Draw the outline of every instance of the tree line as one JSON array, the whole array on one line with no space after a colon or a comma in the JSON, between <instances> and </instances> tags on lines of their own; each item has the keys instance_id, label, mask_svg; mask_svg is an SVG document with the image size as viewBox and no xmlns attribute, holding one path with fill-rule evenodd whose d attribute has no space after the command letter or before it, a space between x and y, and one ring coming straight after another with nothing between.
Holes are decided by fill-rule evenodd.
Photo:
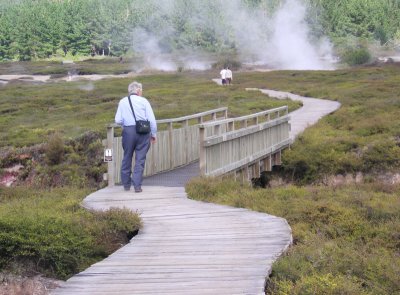
<instances>
[{"instance_id":1,"label":"tree line","mask_svg":"<svg viewBox=\"0 0 400 295\"><path fill-rule=\"evenodd\" d=\"M234 40L230 40L229 32L224 35L219 34L210 27L194 26L188 19L188 15L211 19L216 26L223 26L224 19L215 8L218 1L206 0L201 2L201 12L195 0L184 0L166 1L173 12L169 14L157 13L163 1L121 0L0 0L0 61L11 60L27 60L47 58L52 56L109 55L120 56L132 49L132 31L139 27L146 31L150 32L172 27L174 31L161 41L171 50L187 47L195 47L210 51L217 51L228 44L234 49ZM378 40L381 44L400 39L400 0L334 0L306 0L309 10L307 20L310 24L314 35L327 35L334 40L350 37ZM239 0L250 9L262 9L270 11L277 8L282 0Z\"/></svg>"}]
</instances>

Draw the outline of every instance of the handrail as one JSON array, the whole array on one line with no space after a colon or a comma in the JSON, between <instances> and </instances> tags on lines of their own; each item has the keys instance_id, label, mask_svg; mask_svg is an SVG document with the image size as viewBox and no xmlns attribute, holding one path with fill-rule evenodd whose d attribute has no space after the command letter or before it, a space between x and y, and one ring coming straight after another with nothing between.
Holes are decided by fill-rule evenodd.
<instances>
[{"instance_id":1,"label":"handrail","mask_svg":"<svg viewBox=\"0 0 400 295\"><path fill-rule=\"evenodd\" d=\"M157 124L167 124L166 130L161 130L157 133L158 143L155 147L152 145L149 151L146 163L145 173L149 173L146 176L176 168L199 159L199 129L197 126L206 120L209 121L223 120L227 118L228 107L222 107L216 109L177 118L157 120ZM114 133L115 129L122 126L115 123L107 124L107 139L105 144L107 149L112 151L112 161L108 161L108 172L107 177L109 186L113 186L119 177L119 167L122 147L120 137L114 137ZM198 119L197 124L190 124L193 119ZM178 128L176 123L181 124Z\"/></svg>"},{"instance_id":2,"label":"handrail","mask_svg":"<svg viewBox=\"0 0 400 295\"><path fill-rule=\"evenodd\" d=\"M225 119L227 117L227 113L228 107L222 107L220 108L219 108L203 112L190 115L176 118L166 119L156 120L157 125L158 124L165 124L172 123L181 122L198 118L209 115L214 114L221 112L224 112ZM121 127L121 126L115 123L111 123L107 125L107 127L112 128Z\"/></svg>"},{"instance_id":3,"label":"handrail","mask_svg":"<svg viewBox=\"0 0 400 295\"><path fill-rule=\"evenodd\" d=\"M216 113L221 112L226 112L228 109L228 107L222 107L220 108L211 110L200 113L198 113L191 115L186 116L177 118L166 119L158 120L157 121L158 124L168 123L172 123L184 121L194 119Z\"/></svg>"},{"instance_id":4,"label":"handrail","mask_svg":"<svg viewBox=\"0 0 400 295\"><path fill-rule=\"evenodd\" d=\"M280 111L285 111L284 115L288 115L288 108L287 106L284 106L260 112L252 114L239 117L222 120L207 122L203 123L198 126L201 128L211 127L213 126L242 121L252 119L257 117L262 116L268 115L272 113L278 113L278 117Z\"/></svg>"},{"instance_id":5,"label":"handrail","mask_svg":"<svg viewBox=\"0 0 400 295\"><path fill-rule=\"evenodd\" d=\"M199 125L200 148L199 153L200 158L199 167L202 175L214 175L223 174L237 169L243 167L248 170L249 166L255 163L258 168L256 174L259 175L260 162L262 162L269 157L270 162L272 153L279 152L290 144L288 137L290 127L289 123L288 106L283 106L277 108L239 117L222 120L206 122ZM242 148L243 142L253 142L246 148Z\"/></svg>"}]
</instances>

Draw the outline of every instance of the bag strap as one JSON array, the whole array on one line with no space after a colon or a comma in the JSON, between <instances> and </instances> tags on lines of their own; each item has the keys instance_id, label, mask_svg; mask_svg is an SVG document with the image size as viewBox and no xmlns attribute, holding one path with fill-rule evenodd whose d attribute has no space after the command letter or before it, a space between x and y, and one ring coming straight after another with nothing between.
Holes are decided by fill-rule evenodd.
<instances>
[{"instance_id":1,"label":"bag strap","mask_svg":"<svg viewBox=\"0 0 400 295\"><path fill-rule=\"evenodd\" d=\"M130 96L129 94L128 99L130 106L131 109L135 120L135 122L137 122L134 110L131 102Z\"/></svg>"}]
</instances>

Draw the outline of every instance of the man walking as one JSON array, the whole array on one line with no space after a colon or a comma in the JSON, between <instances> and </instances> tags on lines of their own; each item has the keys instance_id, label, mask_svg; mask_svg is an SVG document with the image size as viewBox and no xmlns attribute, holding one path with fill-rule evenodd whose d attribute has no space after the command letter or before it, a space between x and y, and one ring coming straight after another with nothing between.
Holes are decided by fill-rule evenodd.
<instances>
[{"instance_id":1,"label":"man walking","mask_svg":"<svg viewBox=\"0 0 400 295\"><path fill-rule=\"evenodd\" d=\"M145 166L146 155L150 147L150 142L154 143L156 140L157 127L155 117L151 106L147 99L142 96L142 84L135 81L128 86L128 96L121 99L115 116L115 122L123 127L122 134L122 144L124 153L121 168L121 180L124 187L125 191L129 191L132 183L136 193L142 192L142 187L141 189L144 168ZM150 132L146 134L139 134L136 130L136 124L138 120L150 121ZM135 153L135 166L132 174L132 163L133 153Z\"/></svg>"},{"instance_id":2,"label":"man walking","mask_svg":"<svg viewBox=\"0 0 400 295\"><path fill-rule=\"evenodd\" d=\"M231 71L229 67L227 67L226 70L225 74L226 80L226 84L229 85L230 85L233 79L232 71Z\"/></svg>"},{"instance_id":3,"label":"man walking","mask_svg":"<svg viewBox=\"0 0 400 295\"><path fill-rule=\"evenodd\" d=\"M226 69L224 68L220 71L221 79L221 83L222 85L226 85Z\"/></svg>"}]
</instances>

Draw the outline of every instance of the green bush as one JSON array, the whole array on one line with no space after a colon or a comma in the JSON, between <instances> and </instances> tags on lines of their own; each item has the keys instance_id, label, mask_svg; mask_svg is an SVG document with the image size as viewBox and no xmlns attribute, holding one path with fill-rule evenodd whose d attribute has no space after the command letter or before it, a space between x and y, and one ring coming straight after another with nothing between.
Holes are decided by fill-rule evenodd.
<instances>
[{"instance_id":1,"label":"green bush","mask_svg":"<svg viewBox=\"0 0 400 295\"><path fill-rule=\"evenodd\" d=\"M50 165L54 165L58 164L63 160L64 154L64 144L63 140L59 134L53 134L49 139L48 144L47 142L46 155L47 163Z\"/></svg>"},{"instance_id":2,"label":"green bush","mask_svg":"<svg viewBox=\"0 0 400 295\"><path fill-rule=\"evenodd\" d=\"M0 188L0 270L8 269L17 263L36 266L32 271L38 271L57 278L64 279L86 268L91 264L105 257L127 242L140 227L140 218L130 210L113 208L107 211L98 213L92 213L80 207L81 199L88 194L88 190L79 190L68 188L49 190L32 190L28 188L19 187L17 188Z\"/></svg>"},{"instance_id":3,"label":"green bush","mask_svg":"<svg viewBox=\"0 0 400 295\"><path fill-rule=\"evenodd\" d=\"M229 58L224 58L214 63L212 66L213 69L222 70L220 69L228 67L232 70L235 71L239 70L242 66L242 63L234 58L235 57L227 57Z\"/></svg>"},{"instance_id":4,"label":"green bush","mask_svg":"<svg viewBox=\"0 0 400 295\"><path fill-rule=\"evenodd\" d=\"M345 52L343 57L343 61L349 65L351 66L360 65L368 63L371 59L371 55L368 50L369 49L363 48L357 48L353 49L350 49Z\"/></svg>"}]
</instances>

